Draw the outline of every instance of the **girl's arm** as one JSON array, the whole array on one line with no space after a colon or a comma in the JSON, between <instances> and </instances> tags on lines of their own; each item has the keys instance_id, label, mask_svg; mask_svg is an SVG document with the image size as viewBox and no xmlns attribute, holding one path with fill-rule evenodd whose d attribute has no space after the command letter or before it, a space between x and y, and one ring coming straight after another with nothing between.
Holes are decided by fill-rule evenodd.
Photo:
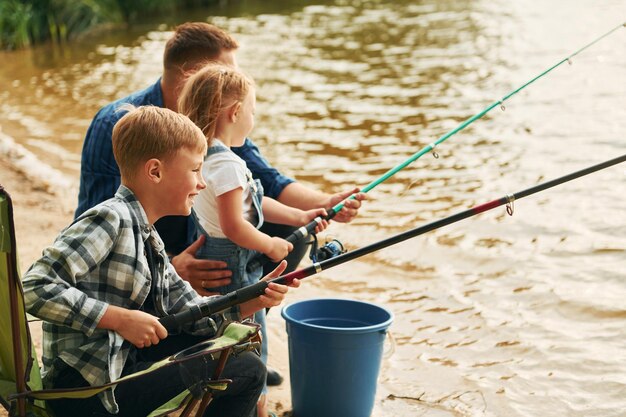
<instances>
[{"instance_id":1,"label":"girl's arm","mask_svg":"<svg viewBox=\"0 0 626 417\"><path fill-rule=\"evenodd\" d=\"M283 259L294 246L283 239L276 237L271 237L259 231L250 223L243 218L242 211L242 188L239 187L218 196L216 200L217 204L220 226L225 236L236 244L245 248L255 250L265 254L273 260L277 261Z\"/></svg>"},{"instance_id":2,"label":"girl's arm","mask_svg":"<svg viewBox=\"0 0 626 417\"><path fill-rule=\"evenodd\" d=\"M325 217L327 214L326 210L322 208L313 209L305 211L295 208L287 206L274 199L264 196L262 203L263 214L266 220L271 223L283 224L296 227L299 227L307 224L317 217ZM323 221L316 229L316 233L324 230L327 226L327 221Z\"/></svg>"}]
</instances>

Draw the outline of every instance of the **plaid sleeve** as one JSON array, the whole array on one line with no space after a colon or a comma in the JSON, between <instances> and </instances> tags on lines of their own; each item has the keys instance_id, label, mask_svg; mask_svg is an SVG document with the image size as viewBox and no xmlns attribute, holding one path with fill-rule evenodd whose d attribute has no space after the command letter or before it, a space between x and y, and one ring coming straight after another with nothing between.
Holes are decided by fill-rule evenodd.
<instances>
[{"instance_id":1,"label":"plaid sleeve","mask_svg":"<svg viewBox=\"0 0 626 417\"><path fill-rule=\"evenodd\" d=\"M105 311L108 304L102 301L98 290L99 268L104 259L108 257L117 237L120 221L119 216L114 211L103 208L79 219L61 233L52 246L45 249L43 255L26 273L23 280L25 304L28 312L44 320L55 324L67 326L91 336ZM88 292L78 288L95 288Z\"/></svg>"}]
</instances>

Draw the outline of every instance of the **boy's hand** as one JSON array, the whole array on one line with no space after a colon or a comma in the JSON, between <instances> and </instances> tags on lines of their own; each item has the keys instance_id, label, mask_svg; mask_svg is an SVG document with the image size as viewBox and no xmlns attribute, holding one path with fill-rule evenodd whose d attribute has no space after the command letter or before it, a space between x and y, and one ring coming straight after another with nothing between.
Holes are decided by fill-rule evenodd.
<instances>
[{"instance_id":1,"label":"boy's hand","mask_svg":"<svg viewBox=\"0 0 626 417\"><path fill-rule=\"evenodd\" d=\"M264 308L270 308L279 305L284 299L289 287L298 288L300 285L300 281L296 279L288 286L275 283L269 283L264 295L259 296L259 300ZM262 279L264 281L268 281L281 275L287 265L287 261L282 261L274 270Z\"/></svg>"},{"instance_id":2,"label":"boy's hand","mask_svg":"<svg viewBox=\"0 0 626 417\"><path fill-rule=\"evenodd\" d=\"M250 317L256 312L264 308L270 308L279 305L284 299L289 287L293 287L296 288L300 286L300 281L295 278L289 286L273 283L269 283L267 288L265 290L265 294L241 304L241 313L242 317ZM268 281L281 275L287 266L287 262L283 260L279 264L273 271L261 280Z\"/></svg>"},{"instance_id":3,"label":"boy's hand","mask_svg":"<svg viewBox=\"0 0 626 417\"><path fill-rule=\"evenodd\" d=\"M166 338L168 334L166 329L162 326L157 317L139 310L126 310L123 318L118 324L114 330L122 336L126 340L133 344L138 348L143 348L158 344L160 340Z\"/></svg>"},{"instance_id":4,"label":"boy's hand","mask_svg":"<svg viewBox=\"0 0 626 417\"><path fill-rule=\"evenodd\" d=\"M271 237L271 246L269 251L265 253L273 262L278 262L285 258L292 249L293 251L293 245L289 242L281 238L277 237Z\"/></svg>"},{"instance_id":5,"label":"boy's hand","mask_svg":"<svg viewBox=\"0 0 626 417\"><path fill-rule=\"evenodd\" d=\"M319 209L314 209L303 212L302 225L306 225L312 221L317 217L321 217L323 221L316 226L315 233L318 233L324 230L328 225L328 221L323 219L327 216L327 211L323 208L317 208Z\"/></svg>"}]
</instances>

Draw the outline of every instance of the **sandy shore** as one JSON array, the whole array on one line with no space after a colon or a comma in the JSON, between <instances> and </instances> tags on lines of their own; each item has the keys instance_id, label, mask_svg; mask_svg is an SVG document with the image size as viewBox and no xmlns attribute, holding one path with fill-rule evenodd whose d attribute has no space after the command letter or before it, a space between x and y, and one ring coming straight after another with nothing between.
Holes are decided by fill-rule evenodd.
<instances>
[{"instance_id":1,"label":"sandy shore","mask_svg":"<svg viewBox=\"0 0 626 417\"><path fill-rule=\"evenodd\" d=\"M75 191L65 189L53 191L37 182L30 179L27 174L17 169L4 155L0 155L0 184L4 186L13 199L19 261L21 271L25 271L41 254L42 249L51 243L59 232L63 228L72 220L76 196ZM271 342L270 355L270 366L278 370L285 377L285 381L280 387L270 387L270 409L280 415L287 415L290 408L290 398L288 374L288 355L286 334L284 328L284 323L279 313L279 309L273 309L270 313L268 321L269 338ZM31 331L38 351L41 352L41 328L39 323L31 325ZM4 417L8 414L0 406L0 417Z\"/></svg>"}]
</instances>

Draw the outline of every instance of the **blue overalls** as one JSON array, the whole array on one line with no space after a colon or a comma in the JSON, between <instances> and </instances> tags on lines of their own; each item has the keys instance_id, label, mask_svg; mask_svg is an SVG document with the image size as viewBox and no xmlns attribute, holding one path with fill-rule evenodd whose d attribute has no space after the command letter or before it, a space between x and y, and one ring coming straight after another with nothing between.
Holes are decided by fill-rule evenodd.
<instances>
[{"instance_id":1,"label":"blue overalls","mask_svg":"<svg viewBox=\"0 0 626 417\"><path fill-rule=\"evenodd\" d=\"M202 233L205 237L205 241L202 247L196 253L196 258L224 261L227 265L227 269L232 270L231 284L209 289L222 294L226 294L246 286L256 283L262 278L263 268L259 267L250 272L246 271L247 263L260 252L238 246L227 238L210 236L201 225L196 215L192 210L192 218L197 230L196 240ZM253 204L256 210L258 220L256 226L257 230L263 225L263 215L261 205L263 194L263 188L260 181L253 179L248 169L247 181L251 192ZM261 325L261 330L263 341L261 347L261 359L267 365L268 350L265 323L265 308L254 314L254 321ZM210 147L207 151L207 156L222 152L231 152L226 146L219 145ZM264 387L264 394L268 387Z\"/></svg>"}]
</instances>

